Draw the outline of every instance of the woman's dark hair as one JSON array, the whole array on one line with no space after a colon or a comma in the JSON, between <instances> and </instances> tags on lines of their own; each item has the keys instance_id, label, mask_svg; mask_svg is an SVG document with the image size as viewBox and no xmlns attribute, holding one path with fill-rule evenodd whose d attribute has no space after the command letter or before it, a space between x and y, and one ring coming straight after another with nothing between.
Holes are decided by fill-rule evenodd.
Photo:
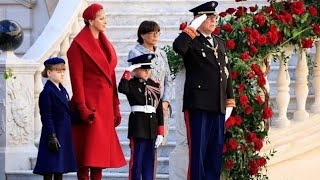
<instances>
[{"instance_id":1,"label":"woman's dark hair","mask_svg":"<svg viewBox=\"0 0 320 180\"><path fill-rule=\"evenodd\" d=\"M46 63L45 68L41 73L42 77L47 78L48 78L47 71L50 70L50 71L57 70L57 71L61 70L65 70L66 68L65 69L65 65L64 63L60 63L58 64L47 64Z\"/></svg>"},{"instance_id":2,"label":"woman's dark hair","mask_svg":"<svg viewBox=\"0 0 320 180\"><path fill-rule=\"evenodd\" d=\"M89 27L87 26L89 26L89 21L86 19L84 19L85 26Z\"/></svg>"},{"instance_id":3,"label":"woman's dark hair","mask_svg":"<svg viewBox=\"0 0 320 180\"><path fill-rule=\"evenodd\" d=\"M137 34L138 38L137 42L141 44L143 44L143 39L141 35L145 34L149 32L158 32L160 31L160 27L156 22L152 21L143 21L140 25L138 29L138 30Z\"/></svg>"}]
</instances>

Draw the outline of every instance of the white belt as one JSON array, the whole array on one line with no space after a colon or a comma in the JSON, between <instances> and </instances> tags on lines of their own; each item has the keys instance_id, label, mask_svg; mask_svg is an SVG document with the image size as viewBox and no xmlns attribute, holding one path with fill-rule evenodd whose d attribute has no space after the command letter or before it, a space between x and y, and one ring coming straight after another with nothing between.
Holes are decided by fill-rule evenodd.
<instances>
[{"instance_id":1,"label":"white belt","mask_svg":"<svg viewBox=\"0 0 320 180\"><path fill-rule=\"evenodd\" d=\"M131 111L133 112L137 112L152 113L156 113L156 108L150 105L144 105L146 106L138 105L133 105L135 106L131 106Z\"/></svg>"}]
</instances>

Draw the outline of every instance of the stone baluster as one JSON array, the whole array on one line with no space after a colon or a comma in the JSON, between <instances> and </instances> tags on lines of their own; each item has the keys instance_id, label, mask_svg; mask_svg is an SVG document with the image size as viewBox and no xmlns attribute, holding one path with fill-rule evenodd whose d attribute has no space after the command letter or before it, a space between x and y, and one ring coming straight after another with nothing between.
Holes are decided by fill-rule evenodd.
<instances>
[{"instance_id":1,"label":"stone baluster","mask_svg":"<svg viewBox=\"0 0 320 180\"><path fill-rule=\"evenodd\" d=\"M320 41L316 41L315 44L316 48L316 52L314 60L314 69L313 76L314 74L313 83L315 97L315 101L313 105L311 107L311 111L314 113L320 113Z\"/></svg>"},{"instance_id":2,"label":"stone baluster","mask_svg":"<svg viewBox=\"0 0 320 180\"><path fill-rule=\"evenodd\" d=\"M60 48L60 57L64 59L66 63L66 69L64 79L65 79L63 84L64 86L67 90L71 98L71 91L72 93L71 87L71 83L69 74L69 70L67 58L67 50L69 49L70 45L69 39L69 35L67 35L62 42Z\"/></svg>"},{"instance_id":3,"label":"stone baluster","mask_svg":"<svg viewBox=\"0 0 320 180\"><path fill-rule=\"evenodd\" d=\"M42 80L42 76L41 73L44 68L45 67L41 64L39 69L35 72L34 79L34 100L35 104L34 109L34 124L35 134L34 132L35 141L34 141L36 146L38 147L39 145L40 138L42 125L41 120L39 106L38 102L39 100L39 96L43 88Z\"/></svg>"},{"instance_id":4,"label":"stone baluster","mask_svg":"<svg viewBox=\"0 0 320 180\"><path fill-rule=\"evenodd\" d=\"M308 95L308 90L309 92L308 85L308 67L307 62L306 51L305 49L301 49L300 51L299 49L299 56L297 64L295 73L296 75L295 90L297 110L294 113L294 115L293 120L297 121L301 121L309 117L309 113L307 112L306 111L306 102Z\"/></svg>"},{"instance_id":5,"label":"stone baluster","mask_svg":"<svg viewBox=\"0 0 320 180\"><path fill-rule=\"evenodd\" d=\"M288 64L295 46L288 46L284 48L283 47L282 52L283 52L285 57L280 56L279 54L279 62L280 66L277 78L277 89L278 93L276 97L276 100L278 108L279 115L277 119L275 119L274 124L274 126L279 128L287 126L290 122L287 117L287 111L290 99L289 87L290 83L290 76L288 72Z\"/></svg>"}]
</instances>

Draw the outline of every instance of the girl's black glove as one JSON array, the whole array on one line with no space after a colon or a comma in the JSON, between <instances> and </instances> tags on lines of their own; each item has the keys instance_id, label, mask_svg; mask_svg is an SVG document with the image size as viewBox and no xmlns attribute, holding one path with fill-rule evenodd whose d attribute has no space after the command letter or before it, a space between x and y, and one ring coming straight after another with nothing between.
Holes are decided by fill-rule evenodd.
<instances>
[{"instance_id":1,"label":"girl's black glove","mask_svg":"<svg viewBox=\"0 0 320 180\"><path fill-rule=\"evenodd\" d=\"M48 138L48 149L53 152L58 152L60 147L61 147L61 146L57 138L55 133L53 133L49 135Z\"/></svg>"}]
</instances>

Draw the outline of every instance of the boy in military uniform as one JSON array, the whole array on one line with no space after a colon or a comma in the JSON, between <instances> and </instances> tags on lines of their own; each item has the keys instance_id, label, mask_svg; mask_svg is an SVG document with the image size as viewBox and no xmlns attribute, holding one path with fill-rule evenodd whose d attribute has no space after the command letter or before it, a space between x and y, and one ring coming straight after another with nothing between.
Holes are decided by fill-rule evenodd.
<instances>
[{"instance_id":1,"label":"boy in military uniform","mask_svg":"<svg viewBox=\"0 0 320 180\"><path fill-rule=\"evenodd\" d=\"M160 85L149 78L151 74L151 60L156 56L153 54L144 54L128 60L132 65L127 68L123 75L118 88L118 91L126 95L131 107L131 112L129 117L128 130L128 137L130 140L131 155L130 159L129 180L141 180L141 176L143 180L155 180L155 168L154 163L156 159L156 150L162 142L164 137L163 114L162 103L160 97ZM134 77L131 79L131 71L134 71Z\"/></svg>"},{"instance_id":2,"label":"boy in military uniform","mask_svg":"<svg viewBox=\"0 0 320 180\"><path fill-rule=\"evenodd\" d=\"M194 15L194 19L190 24L175 40L173 44L173 49L183 57L186 73L186 77L183 100L183 109L185 117L189 150L189 167L188 180L219 180L221 171L222 156L224 136L224 125L225 121L230 115L235 104L231 78L229 74L230 70L230 65L226 56L225 42L222 39L212 34L216 27L217 19L217 15L215 9L219 3L211 1L200 5L190 10Z\"/></svg>"}]
</instances>

